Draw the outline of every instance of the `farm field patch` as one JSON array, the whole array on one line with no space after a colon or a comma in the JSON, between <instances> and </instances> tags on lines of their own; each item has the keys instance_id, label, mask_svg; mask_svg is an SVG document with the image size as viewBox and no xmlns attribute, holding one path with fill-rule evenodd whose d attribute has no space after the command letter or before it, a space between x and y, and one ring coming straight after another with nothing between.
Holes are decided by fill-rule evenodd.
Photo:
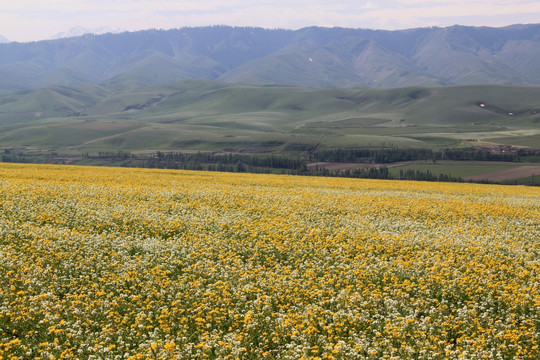
<instances>
[{"instance_id":1,"label":"farm field patch","mask_svg":"<svg viewBox=\"0 0 540 360\"><path fill-rule=\"evenodd\" d=\"M488 174L503 172L508 175L504 179L502 178L499 180L507 180L516 179L522 177L530 176L532 172L538 171L538 166L533 163L519 163L491 161L461 161L441 160L434 163L430 161L415 161L407 163L403 163L403 166L394 166L390 168L390 172L396 174L400 171L412 170L429 171L435 174L450 174L456 177L461 177L465 179L475 180L490 179Z\"/></svg>"},{"instance_id":2,"label":"farm field patch","mask_svg":"<svg viewBox=\"0 0 540 360\"><path fill-rule=\"evenodd\" d=\"M474 176L466 177L465 180L484 180L484 179L493 181L510 180L522 178L537 174L540 174L540 166L521 166L511 169L503 170Z\"/></svg>"},{"instance_id":3,"label":"farm field patch","mask_svg":"<svg viewBox=\"0 0 540 360\"><path fill-rule=\"evenodd\" d=\"M266 359L455 359L464 358L537 359L540 355L540 189L532 187L221 173L65 166L0 164L0 358L57 358Z\"/></svg>"}]
</instances>

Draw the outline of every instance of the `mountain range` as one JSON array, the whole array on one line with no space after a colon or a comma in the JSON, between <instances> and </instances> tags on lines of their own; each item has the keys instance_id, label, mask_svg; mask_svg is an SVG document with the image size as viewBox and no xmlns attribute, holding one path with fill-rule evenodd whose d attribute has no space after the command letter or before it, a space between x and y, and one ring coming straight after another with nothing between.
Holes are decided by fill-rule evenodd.
<instances>
[{"instance_id":1,"label":"mountain range","mask_svg":"<svg viewBox=\"0 0 540 360\"><path fill-rule=\"evenodd\" d=\"M380 30L312 27L295 30L219 26L162 30L150 30L97 35L87 34L82 36L27 43L15 42L0 44L0 90L9 91L34 89L50 85L72 86L84 83L98 83L114 92L159 83L172 83L187 79L214 80L225 82L258 85L289 85L315 87L387 87L486 84L540 85L540 24L510 26L501 28L456 26L441 28L437 27L392 31Z\"/></svg>"}]
</instances>

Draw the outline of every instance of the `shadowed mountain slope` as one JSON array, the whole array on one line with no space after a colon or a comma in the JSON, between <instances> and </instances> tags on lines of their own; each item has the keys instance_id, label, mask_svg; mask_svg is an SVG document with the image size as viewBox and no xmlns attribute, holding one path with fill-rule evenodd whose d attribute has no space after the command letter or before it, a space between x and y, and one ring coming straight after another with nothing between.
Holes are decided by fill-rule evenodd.
<instances>
[{"instance_id":1,"label":"shadowed mountain slope","mask_svg":"<svg viewBox=\"0 0 540 360\"><path fill-rule=\"evenodd\" d=\"M446 28L424 28L396 31L311 27L294 31L288 30L221 26L177 29L164 31L153 30L116 34L94 35L38 42L0 44L0 90L16 90L33 89L49 85L71 86L87 82L100 83L115 91L160 83L172 83L186 79L217 80L228 82L264 85L274 84L319 87L394 87L424 85L501 84L540 85L540 25L515 25L503 28L453 26Z\"/></svg>"}]
</instances>

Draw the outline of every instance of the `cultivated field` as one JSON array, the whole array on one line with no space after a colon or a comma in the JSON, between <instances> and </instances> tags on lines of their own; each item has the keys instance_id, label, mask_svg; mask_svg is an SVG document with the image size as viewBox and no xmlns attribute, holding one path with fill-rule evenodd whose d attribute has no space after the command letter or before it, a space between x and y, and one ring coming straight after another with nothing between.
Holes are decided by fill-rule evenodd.
<instances>
[{"instance_id":1,"label":"cultivated field","mask_svg":"<svg viewBox=\"0 0 540 360\"><path fill-rule=\"evenodd\" d=\"M533 175L540 175L540 166L521 166L511 169L503 170L475 176L466 177L465 180L483 180L485 179L494 181L509 180L527 177Z\"/></svg>"},{"instance_id":2,"label":"cultivated field","mask_svg":"<svg viewBox=\"0 0 540 360\"><path fill-rule=\"evenodd\" d=\"M539 188L413 182L130 169L0 164L0 359L230 359L539 359L540 353L540 192Z\"/></svg>"},{"instance_id":3,"label":"cultivated field","mask_svg":"<svg viewBox=\"0 0 540 360\"><path fill-rule=\"evenodd\" d=\"M429 171L437 175L442 173L450 174L455 177L460 177L467 181L505 181L520 179L524 179L522 184L531 185L531 174L540 179L540 166L536 165L538 163L488 161L459 161L443 160L435 163L427 161L416 161L392 164L388 165L392 174L399 174L399 170L404 171L410 170Z\"/></svg>"}]
</instances>

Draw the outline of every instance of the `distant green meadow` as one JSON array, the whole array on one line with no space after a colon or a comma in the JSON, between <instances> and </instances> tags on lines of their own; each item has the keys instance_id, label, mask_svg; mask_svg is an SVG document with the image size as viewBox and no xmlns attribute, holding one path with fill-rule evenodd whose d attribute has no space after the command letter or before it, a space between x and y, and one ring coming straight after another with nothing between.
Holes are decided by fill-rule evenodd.
<instances>
[{"instance_id":1,"label":"distant green meadow","mask_svg":"<svg viewBox=\"0 0 540 360\"><path fill-rule=\"evenodd\" d=\"M0 94L0 150L34 155L36 161L54 162L54 157L72 157L71 162L81 162L80 155L119 151L134 153L201 151L259 154L277 154L290 157L308 159L310 153L321 150L367 148L422 148L435 150L472 147L493 148L501 146L540 148L540 87L485 85L445 87L415 87L391 89L366 89L307 88L284 86L254 86L190 80L170 85L158 85L117 92L103 86L86 84L78 87L51 86L37 90ZM485 169L470 163L456 165L440 162L435 164L415 164L408 167L468 176Z\"/></svg>"}]
</instances>

